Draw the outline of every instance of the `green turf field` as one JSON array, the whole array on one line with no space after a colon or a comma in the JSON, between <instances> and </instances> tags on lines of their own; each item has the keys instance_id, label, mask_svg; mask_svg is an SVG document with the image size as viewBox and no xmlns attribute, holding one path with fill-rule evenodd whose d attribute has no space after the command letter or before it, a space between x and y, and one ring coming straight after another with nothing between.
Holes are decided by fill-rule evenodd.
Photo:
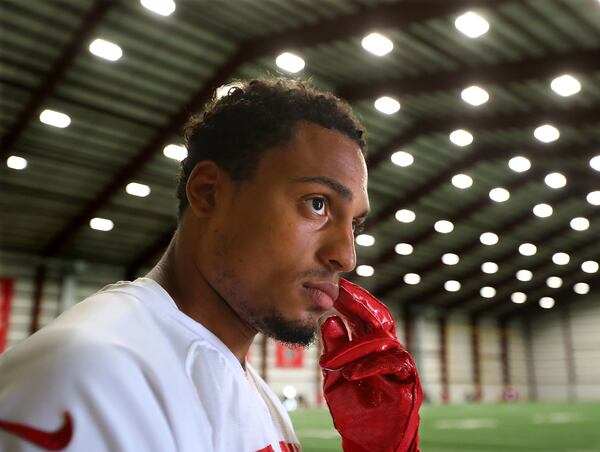
<instances>
[{"instance_id":1,"label":"green turf field","mask_svg":"<svg viewBox=\"0 0 600 452\"><path fill-rule=\"evenodd\" d=\"M519 403L517 404L499 404L424 406L421 410L420 446L423 452L499 452L503 451L570 452L600 452L600 403ZM295 428L300 439L304 452L341 451L339 436L334 429L328 412L324 408L315 410L302 410L291 413Z\"/></svg>"}]
</instances>

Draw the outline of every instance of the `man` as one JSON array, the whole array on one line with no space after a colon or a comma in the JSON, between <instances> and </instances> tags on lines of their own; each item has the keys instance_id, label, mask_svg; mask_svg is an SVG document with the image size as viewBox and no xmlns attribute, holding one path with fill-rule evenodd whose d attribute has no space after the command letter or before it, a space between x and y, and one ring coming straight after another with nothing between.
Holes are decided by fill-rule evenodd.
<instances>
[{"instance_id":1,"label":"man","mask_svg":"<svg viewBox=\"0 0 600 452\"><path fill-rule=\"evenodd\" d=\"M183 161L177 192L180 204L178 228L164 256L145 278L108 286L62 315L55 322L7 352L0 363L0 444L7 450L138 451L292 451L301 449L288 416L275 395L244 359L257 332L287 343L307 345L314 339L320 317L335 304L340 314L323 324L325 395L346 450L416 450L420 388L412 360L396 340L393 321L386 308L362 289L340 280L340 275L355 268L354 234L363 223L369 210L364 132L347 105L331 95L318 92L302 82L280 79L243 82L222 98L211 101L203 115L192 119L185 130L188 158ZM385 410L389 419L382 423L380 410ZM351 399L359 405L346 406Z\"/></svg>"}]
</instances>

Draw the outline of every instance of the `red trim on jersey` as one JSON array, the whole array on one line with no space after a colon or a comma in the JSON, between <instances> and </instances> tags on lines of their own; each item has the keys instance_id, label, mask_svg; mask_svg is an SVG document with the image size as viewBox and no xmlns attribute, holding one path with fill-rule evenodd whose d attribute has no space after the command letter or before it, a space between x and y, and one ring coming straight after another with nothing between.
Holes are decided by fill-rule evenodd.
<instances>
[{"instance_id":1,"label":"red trim on jersey","mask_svg":"<svg viewBox=\"0 0 600 452\"><path fill-rule=\"evenodd\" d=\"M49 450L61 450L67 447L71 440L73 435L73 422L69 413L65 412L63 416L63 424L59 429L50 432L41 430L22 424L14 423L0 420L0 430L4 430L13 434L39 447Z\"/></svg>"}]
</instances>

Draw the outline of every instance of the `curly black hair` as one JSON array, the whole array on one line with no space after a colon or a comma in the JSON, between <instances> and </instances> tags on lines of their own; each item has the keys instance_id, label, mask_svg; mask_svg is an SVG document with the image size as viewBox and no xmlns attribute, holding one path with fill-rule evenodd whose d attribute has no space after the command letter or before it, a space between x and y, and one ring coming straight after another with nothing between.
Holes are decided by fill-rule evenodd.
<instances>
[{"instance_id":1,"label":"curly black hair","mask_svg":"<svg viewBox=\"0 0 600 452\"><path fill-rule=\"evenodd\" d=\"M184 130L185 145L188 151L188 157L182 161L177 183L178 215L180 219L188 204L186 186L189 175L197 163L204 160L211 160L227 171L234 181L251 181L263 152L276 146L284 145L292 139L293 129L302 120L343 133L355 142L366 157L365 129L354 116L348 103L329 93L318 91L304 81L279 77L270 79L257 79L232 83L224 96L218 97L216 92L202 114L191 117Z\"/></svg>"}]
</instances>

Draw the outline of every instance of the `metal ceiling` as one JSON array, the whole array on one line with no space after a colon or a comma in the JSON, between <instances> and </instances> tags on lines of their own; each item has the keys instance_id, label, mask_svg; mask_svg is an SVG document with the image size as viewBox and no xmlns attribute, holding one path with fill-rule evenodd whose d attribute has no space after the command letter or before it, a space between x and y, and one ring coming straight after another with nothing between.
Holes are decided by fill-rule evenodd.
<instances>
[{"instance_id":1,"label":"metal ceiling","mask_svg":"<svg viewBox=\"0 0 600 452\"><path fill-rule=\"evenodd\" d=\"M179 1L174 15L160 17L133 1L78 1L4 0L0 4L0 157L19 155L30 162L23 172L1 166L1 249L43 256L94 261L128 267L132 276L161 253L175 226L174 180L179 164L161 154L165 144L181 142L180 130L190 112L198 111L216 87L234 78L279 73L273 59L282 51L293 50L306 60L306 69L299 75L348 99L368 129L372 215L367 232L377 239L373 247L357 247L359 263L374 266L375 276L353 278L392 305L410 309L437 307L505 317L536 311L540 296L553 296L559 304L573 298L572 283L587 281L597 291L599 275L581 272L582 261L600 259L600 207L586 203L586 193L600 189L600 173L591 170L588 159L600 153L600 3L596 0L514 0L478 1L266 0L259 2ZM469 9L478 12L490 22L490 32L477 39L469 39L455 29L454 19ZM392 39L395 51L379 59L361 48L363 35L376 30ZM96 36L118 43L125 55L113 64L92 55L86 47ZM550 80L566 71L578 77L583 87L579 94L562 98L549 89ZM490 101L476 109L460 100L460 90L476 82L490 92ZM45 107L69 114L73 123L65 129L50 128L37 119ZM374 109L373 101L382 94L398 97L403 108L389 117ZM548 145L533 139L532 130L545 122L560 128L560 139ZM448 141L448 133L457 128L468 129L476 139L463 149ZM123 188L132 180L150 185L152 192L148 198L130 197ZM509 157L525 155L533 162L530 171L516 174L507 167ZM414 156L414 164L403 169L391 163L390 155L401 148ZM546 174L557 171L567 176L567 187L553 190L543 183ZM110 218L116 225L109 233L89 229L89 219L95 216ZM488 191L496 186L508 189L512 197L502 204L489 200ZM453 174L468 173L475 183L463 191L450 184ZM533 216L532 207L541 201L552 205L555 213L546 219ZM393 216L398 209L413 209L417 219L411 223L399 223ZM432 226L440 218L454 222L453 233L439 235ZM591 221L587 231L573 231L568 221L581 215ZM539 251L533 256L521 256L516 249L523 242L535 242ZM501 238L496 246L481 245L479 235L491 231ZM415 252L407 256L396 255L394 245L401 242L412 244ZM450 252L460 255L460 262L452 267L441 263L441 255ZM571 254L568 265L554 265L552 255L558 251ZM527 293L528 301L520 306L510 302L510 294L516 291ZM421 284L407 286L402 277L409 271L421 275ZM525 283L514 278L518 269L531 269L534 279ZM564 281L560 290L546 287L547 276L561 276ZM483 300L478 291L484 286L496 287L496 297ZM480 268L483 262L497 262L500 271L486 275ZM457 280L463 285L457 293L444 290L446 280Z\"/></svg>"}]
</instances>

